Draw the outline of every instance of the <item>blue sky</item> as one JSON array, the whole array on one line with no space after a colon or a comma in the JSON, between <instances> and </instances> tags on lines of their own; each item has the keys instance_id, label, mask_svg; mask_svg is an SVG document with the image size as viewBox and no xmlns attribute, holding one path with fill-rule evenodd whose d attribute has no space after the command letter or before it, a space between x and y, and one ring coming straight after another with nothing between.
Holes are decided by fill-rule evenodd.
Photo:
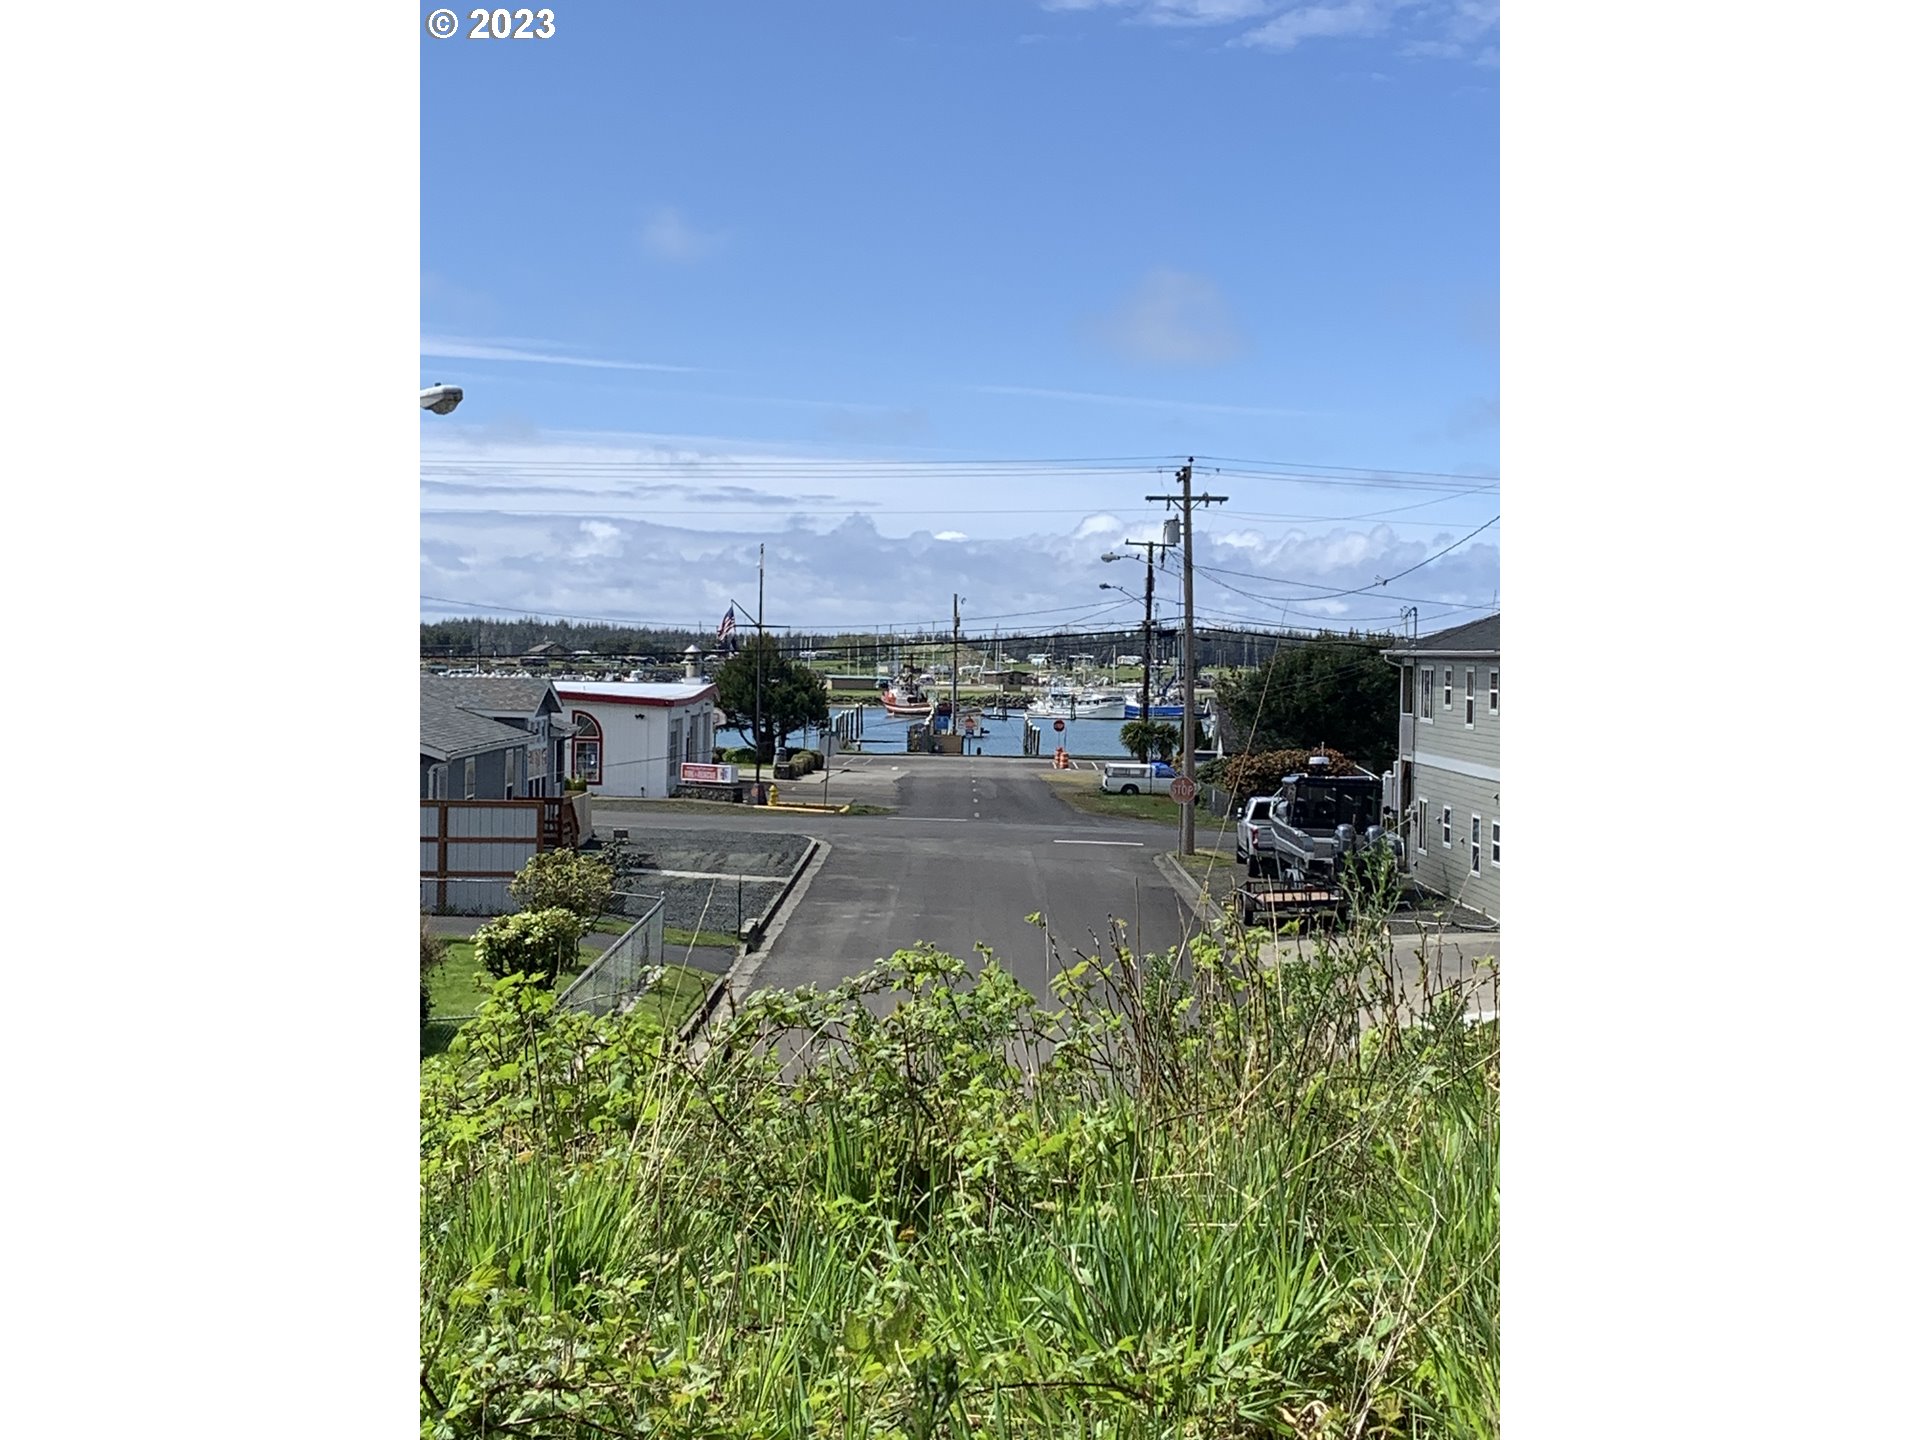
<instances>
[{"instance_id":1,"label":"blue sky","mask_svg":"<svg viewBox=\"0 0 1920 1440\"><path fill-rule=\"evenodd\" d=\"M422 425L422 616L499 609L709 625L732 596L751 602L757 544L768 544L768 616L812 628L937 620L957 589L968 613L1091 625L1134 622L1138 608L1096 587L1128 576L1098 557L1121 538L1154 535L1172 463L1193 453L1205 488L1232 498L1197 525L1198 616L1212 623L1372 622L1418 602L1424 631L1482 615L1498 594L1498 526L1459 542L1498 513L1498 7L1366 0L1304 5L1255 0L981 0L835 4L567 4L547 42L422 39L422 379L465 386L463 407Z\"/></svg>"}]
</instances>

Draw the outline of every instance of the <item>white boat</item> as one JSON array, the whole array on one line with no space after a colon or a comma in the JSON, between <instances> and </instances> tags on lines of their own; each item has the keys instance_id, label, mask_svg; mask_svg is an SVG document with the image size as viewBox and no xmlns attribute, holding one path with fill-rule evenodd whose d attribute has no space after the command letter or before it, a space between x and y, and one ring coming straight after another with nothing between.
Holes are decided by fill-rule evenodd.
<instances>
[{"instance_id":1,"label":"white boat","mask_svg":"<svg viewBox=\"0 0 1920 1440\"><path fill-rule=\"evenodd\" d=\"M1039 718L1114 720L1124 718L1126 698L1123 692L1109 690L1056 688L1029 704L1027 714Z\"/></svg>"},{"instance_id":2,"label":"white boat","mask_svg":"<svg viewBox=\"0 0 1920 1440\"><path fill-rule=\"evenodd\" d=\"M1077 718L1097 720L1116 720L1125 718L1127 699L1123 692L1089 690L1075 700L1075 713Z\"/></svg>"}]
</instances>

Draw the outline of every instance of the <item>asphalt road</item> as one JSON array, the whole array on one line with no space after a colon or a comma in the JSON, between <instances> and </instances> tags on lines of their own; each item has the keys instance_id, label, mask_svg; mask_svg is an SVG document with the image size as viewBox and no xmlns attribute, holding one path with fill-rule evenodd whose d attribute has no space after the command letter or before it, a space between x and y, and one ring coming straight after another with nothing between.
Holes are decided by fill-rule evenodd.
<instances>
[{"instance_id":1,"label":"asphalt road","mask_svg":"<svg viewBox=\"0 0 1920 1440\"><path fill-rule=\"evenodd\" d=\"M1151 857L1175 844L1177 831L1151 822L1090 818L1059 799L1036 761L989 757L878 756L837 767L831 782L834 801L860 800L893 806L893 815L706 813L658 808L616 809L612 801L595 801L596 830L617 824L636 832L741 825L798 831L826 840L832 849L790 903L753 976L755 986L832 985L866 968L876 959L923 941L965 957L983 943L1034 993L1045 996L1048 978L1077 952L1112 951L1111 921L1123 920L1131 938L1153 952L1176 947L1193 922ZM783 798L818 798L797 786L781 785ZM1046 918L1045 930L1028 924L1024 917L1037 912Z\"/></svg>"}]
</instances>

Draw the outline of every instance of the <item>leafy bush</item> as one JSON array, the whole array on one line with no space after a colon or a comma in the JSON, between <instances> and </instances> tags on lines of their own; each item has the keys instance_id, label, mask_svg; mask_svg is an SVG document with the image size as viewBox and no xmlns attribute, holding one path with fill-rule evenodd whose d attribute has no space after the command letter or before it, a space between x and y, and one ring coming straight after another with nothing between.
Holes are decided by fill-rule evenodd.
<instances>
[{"instance_id":1,"label":"leafy bush","mask_svg":"<svg viewBox=\"0 0 1920 1440\"><path fill-rule=\"evenodd\" d=\"M570 910L556 907L504 916L483 925L474 935L475 957L487 972L499 980L514 975L527 975L542 987L551 988L561 968L577 958L579 939L585 927L580 917Z\"/></svg>"},{"instance_id":2,"label":"leafy bush","mask_svg":"<svg viewBox=\"0 0 1920 1440\"><path fill-rule=\"evenodd\" d=\"M1273 794L1286 775L1307 771L1311 756L1320 755L1328 759L1326 771L1334 776L1360 773L1361 767L1336 750L1276 749L1230 756L1203 768L1203 772L1217 766L1216 777L1208 776L1209 783L1229 792L1237 802L1251 796Z\"/></svg>"},{"instance_id":3,"label":"leafy bush","mask_svg":"<svg viewBox=\"0 0 1920 1440\"><path fill-rule=\"evenodd\" d=\"M571 777L564 780L564 789L567 794L575 794L586 793L588 789L588 783L583 779Z\"/></svg>"},{"instance_id":4,"label":"leafy bush","mask_svg":"<svg viewBox=\"0 0 1920 1440\"><path fill-rule=\"evenodd\" d=\"M611 908L615 883L614 866L596 857L573 849L561 849L535 854L509 883L510 894L528 911L559 908L571 911L588 925Z\"/></svg>"},{"instance_id":5,"label":"leafy bush","mask_svg":"<svg viewBox=\"0 0 1920 1440\"><path fill-rule=\"evenodd\" d=\"M420 986L421 1018L423 1027L430 1017L432 1004L429 986L432 975L447 958L447 945L445 941L431 932L426 915L422 914L420 921Z\"/></svg>"},{"instance_id":6,"label":"leafy bush","mask_svg":"<svg viewBox=\"0 0 1920 1440\"><path fill-rule=\"evenodd\" d=\"M724 763L739 765L752 765L755 761L755 753L751 746L740 746L727 749L724 753Z\"/></svg>"},{"instance_id":7,"label":"leafy bush","mask_svg":"<svg viewBox=\"0 0 1920 1440\"><path fill-rule=\"evenodd\" d=\"M1176 956L1136 956L1117 932L1111 951L1054 959L1051 1003L1044 1007L989 955L968 961L925 948L901 952L832 991L754 992L697 1060L633 1017L556 1014L552 994L511 979L421 1075L421 1433L741 1437L754 1435L1043 1436L1484 1440L1499 1433L1499 1027L1467 1023L1465 990L1417 983L1386 959L1379 915L1277 967L1229 929Z\"/></svg>"}]
</instances>

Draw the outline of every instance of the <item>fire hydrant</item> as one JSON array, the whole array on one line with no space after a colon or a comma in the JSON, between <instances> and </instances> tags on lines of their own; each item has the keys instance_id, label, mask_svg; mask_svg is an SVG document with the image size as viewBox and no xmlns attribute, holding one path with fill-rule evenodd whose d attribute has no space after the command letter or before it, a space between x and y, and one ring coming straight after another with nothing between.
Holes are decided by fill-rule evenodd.
<instances>
[{"instance_id":1,"label":"fire hydrant","mask_svg":"<svg viewBox=\"0 0 1920 1440\"><path fill-rule=\"evenodd\" d=\"M771 806L778 806L779 802L779 794L777 785L770 785L768 792L768 804Z\"/></svg>"}]
</instances>

